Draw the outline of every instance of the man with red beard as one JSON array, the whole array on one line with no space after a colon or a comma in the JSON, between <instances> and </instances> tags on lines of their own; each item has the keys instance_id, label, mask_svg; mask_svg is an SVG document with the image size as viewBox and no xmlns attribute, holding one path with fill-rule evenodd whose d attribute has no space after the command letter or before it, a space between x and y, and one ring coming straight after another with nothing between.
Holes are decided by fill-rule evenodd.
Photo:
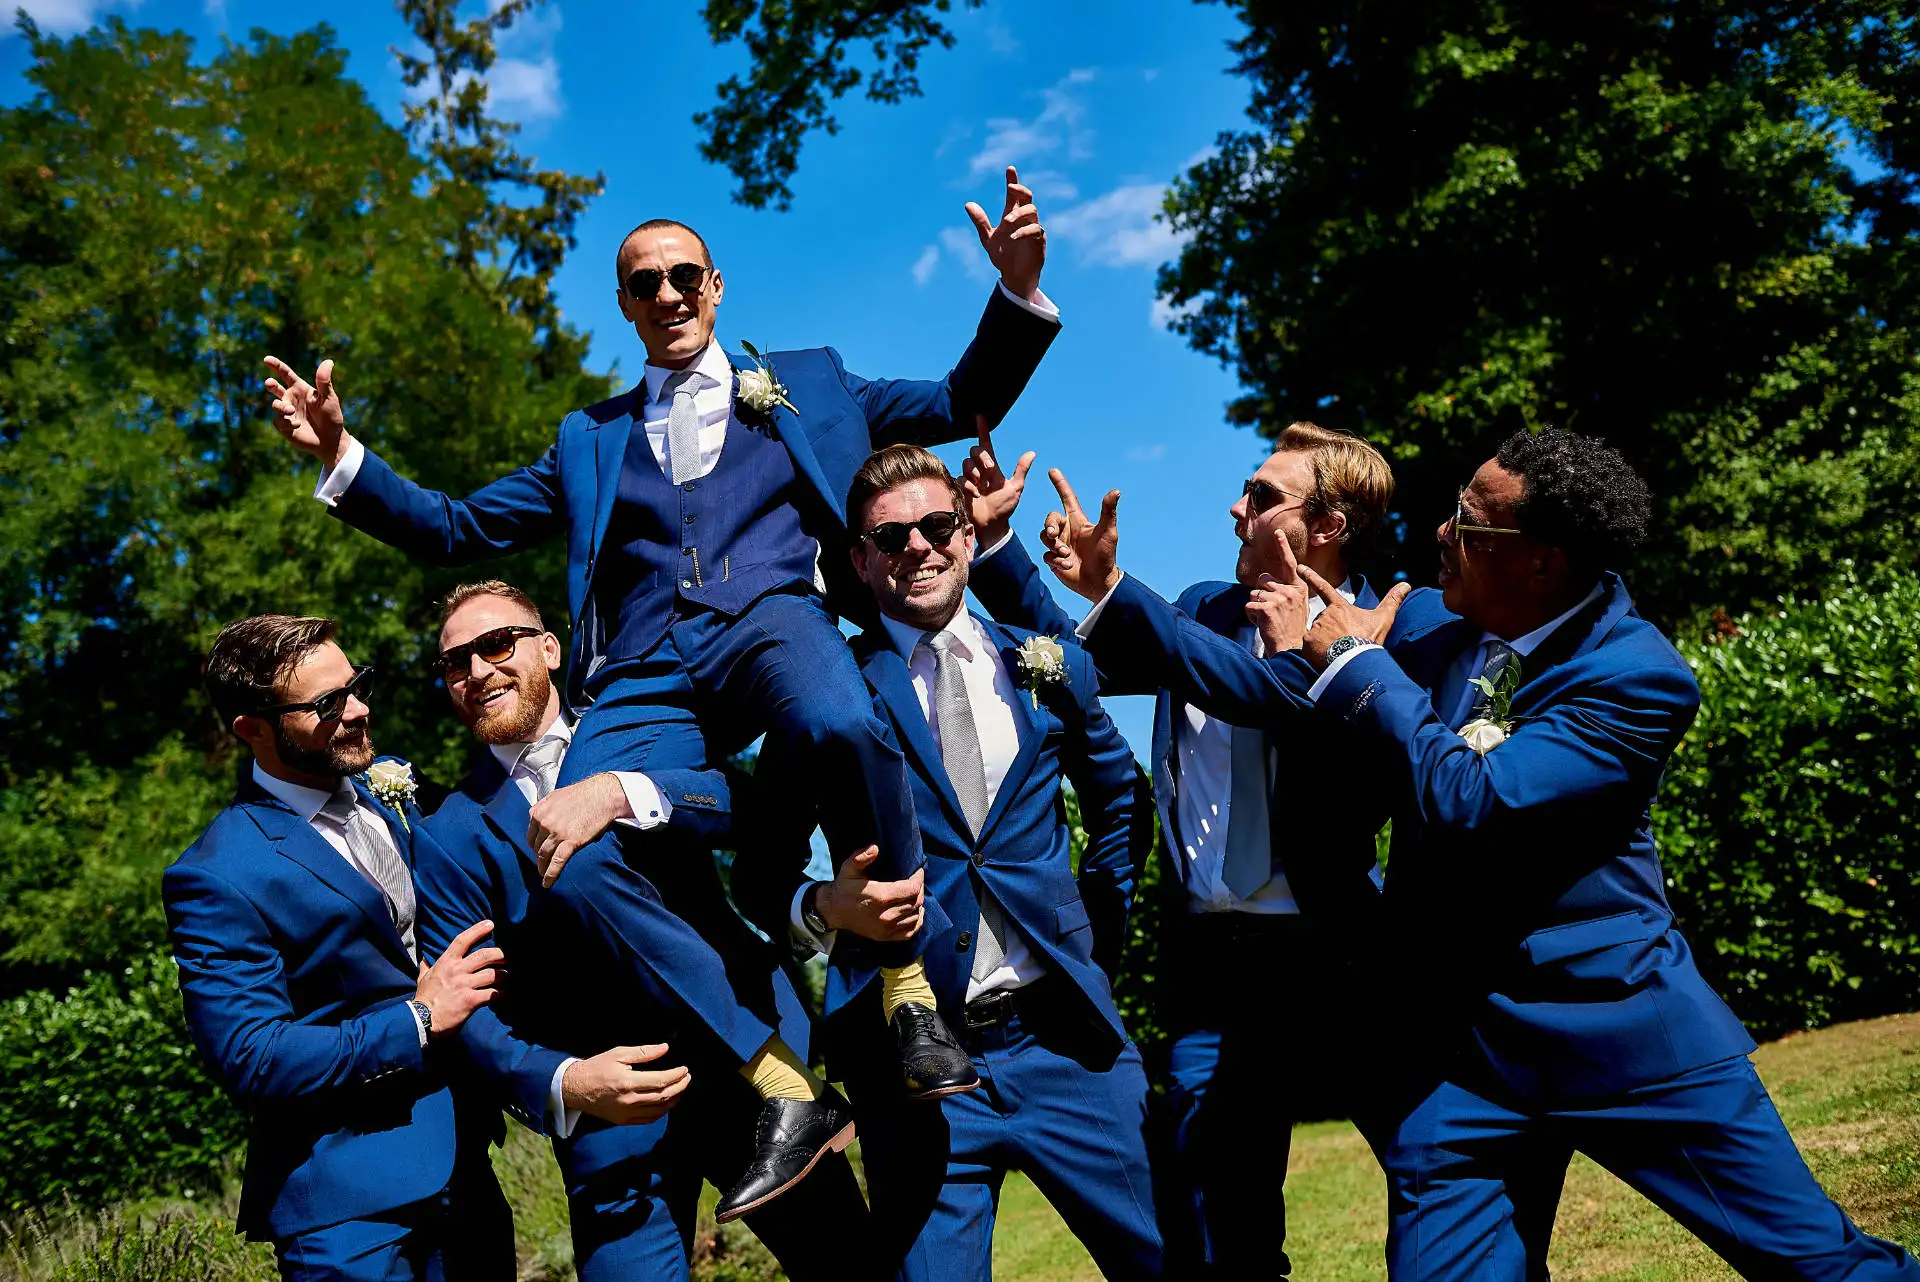
<instances>
[{"instance_id":1,"label":"man with red beard","mask_svg":"<svg viewBox=\"0 0 1920 1282\"><path fill-rule=\"evenodd\" d=\"M754 1159L757 1097L740 1069L777 1036L805 1055L807 1014L772 949L741 923L724 897L710 853L714 830L725 820L730 780L720 771L654 772L661 797L648 802L634 780L616 774L599 821L613 830L571 856L580 866L545 887L538 854L526 844L529 808L551 791L574 735L551 677L561 663L561 647L527 594L501 581L457 587L445 600L438 662L455 712L485 746L473 770L427 823L436 850L419 865L423 938L429 952L449 940L459 921L486 916L515 965L495 1007L469 1024L467 1049L518 1120L551 1137L568 1189L576 1266L584 1282L627 1277L684 1278L702 1177L726 1190ZM864 1276L862 1233L823 1237L819 1223L855 1230L867 1215L849 1167L830 1141L747 1220L794 1278ZM842 1119L830 1138L843 1147L854 1131L843 1100L826 1088ZM642 828L650 829L644 861L628 847Z\"/></svg>"}]
</instances>

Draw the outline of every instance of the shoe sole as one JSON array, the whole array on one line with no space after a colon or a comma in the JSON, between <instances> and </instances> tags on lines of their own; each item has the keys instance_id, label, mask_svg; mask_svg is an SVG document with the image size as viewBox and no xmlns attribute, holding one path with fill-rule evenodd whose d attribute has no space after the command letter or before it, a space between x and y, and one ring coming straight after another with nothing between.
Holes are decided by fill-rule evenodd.
<instances>
[{"instance_id":1,"label":"shoe sole","mask_svg":"<svg viewBox=\"0 0 1920 1282\"><path fill-rule=\"evenodd\" d=\"M843 1129L818 1150L801 1172L785 1184L756 1200L738 1209L716 1214L716 1223L725 1223L749 1214L790 1191L807 1177L822 1158L831 1152L842 1152L851 1144L856 1134L856 1123L850 1120Z\"/></svg>"},{"instance_id":2,"label":"shoe sole","mask_svg":"<svg viewBox=\"0 0 1920 1282\"><path fill-rule=\"evenodd\" d=\"M908 1098L915 1100L935 1100L950 1096L975 1091L981 1085L977 1080L971 1083L956 1086L942 1087L920 1092L908 1092Z\"/></svg>"}]
</instances>

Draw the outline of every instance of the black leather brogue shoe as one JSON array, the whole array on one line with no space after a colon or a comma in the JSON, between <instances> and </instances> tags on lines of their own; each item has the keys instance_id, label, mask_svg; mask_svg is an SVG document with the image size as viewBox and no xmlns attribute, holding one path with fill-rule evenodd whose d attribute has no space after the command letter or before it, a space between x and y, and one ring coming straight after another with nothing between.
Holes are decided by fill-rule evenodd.
<instances>
[{"instance_id":1,"label":"black leather brogue shoe","mask_svg":"<svg viewBox=\"0 0 1920 1282\"><path fill-rule=\"evenodd\" d=\"M769 1099L763 1102L757 1124L755 1155L740 1179L721 1197L716 1209L716 1220L724 1223L754 1211L796 1186L828 1152L843 1151L856 1136L851 1106L829 1085L818 1100Z\"/></svg>"},{"instance_id":2,"label":"black leather brogue shoe","mask_svg":"<svg viewBox=\"0 0 1920 1282\"><path fill-rule=\"evenodd\" d=\"M910 1098L935 1099L976 1089L980 1081L969 1057L935 1010L914 1002L907 1002L897 1009L891 1022L902 1067L905 1088Z\"/></svg>"}]
</instances>

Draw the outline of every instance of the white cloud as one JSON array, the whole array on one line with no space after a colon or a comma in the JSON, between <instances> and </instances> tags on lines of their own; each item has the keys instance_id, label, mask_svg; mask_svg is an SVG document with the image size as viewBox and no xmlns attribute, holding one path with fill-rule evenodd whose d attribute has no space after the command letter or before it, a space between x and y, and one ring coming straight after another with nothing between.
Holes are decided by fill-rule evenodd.
<instances>
[{"instance_id":1,"label":"white cloud","mask_svg":"<svg viewBox=\"0 0 1920 1282\"><path fill-rule=\"evenodd\" d=\"M1092 130L1085 125L1086 104L1075 89L1096 79L1097 69L1085 68L1072 70L1056 84L1041 91L1042 109L1031 119L1000 117L987 120L987 137L969 162L969 181L1005 168L1008 164L1032 164L1041 159L1061 157L1069 161L1086 159L1091 153Z\"/></svg>"},{"instance_id":2,"label":"white cloud","mask_svg":"<svg viewBox=\"0 0 1920 1282\"><path fill-rule=\"evenodd\" d=\"M1160 297L1156 297L1151 303L1149 316L1151 327L1164 331L1174 321L1190 314L1197 310L1198 300L1193 300L1186 304L1177 306Z\"/></svg>"},{"instance_id":3,"label":"white cloud","mask_svg":"<svg viewBox=\"0 0 1920 1282\"><path fill-rule=\"evenodd\" d=\"M1168 447L1163 443L1155 443L1147 446L1139 446L1128 449L1124 454L1125 461L1132 463L1149 463L1158 462L1166 456Z\"/></svg>"},{"instance_id":4,"label":"white cloud","mask_svg":"<svg viewBox=\"0 0 1920 1282\"><path fill-rule=\"evenodd\" d=\"M1050 216L1047 223L1052 238L1078 247L1082 262L1111 266L1155 265L1172 257L1186 238L1174 232L1159 215L1166 188L1159 183L1131 183Z\"/></svg>"},{"instance_id":5,"label":"white cloud","mask_svg":"<svg viewBox=\"0 0 1920 1282\"><path fill-rule=\"evenodd\" d=\"M984 28L983 33L988 50L996 56L1007 57L1016 54L1021 50L1021 43L1005 25L997 21L989 21Z\"/></svg>"},{"instance_id":6,"label":"white cloud","mask_svg":"<svg viewBox=\"0 0 1920 1282\"><path fill-rule=\"evenodd\" d=\"M14 0L0 7L0 41L16 34L15 9L22 9L38 26L42 34L48 36L70 36L86 30L94 24L100 11L107 8L137 9L141 0L123 0L119 3L99 0Z\"/></svg>"},{"instance_id":7,"label":"white cloud","mask_svg":"<svg viewBox=\"0 0 1920 1282\"><path fill-rule=\"evenodd\" d=\"M940 256L940 249L938 245L930 244L925 246L911 268L912 277L916 286L924 286L931 277L938 264Z\"/></svg>"},{"instance_id":8,"label":"white cloud","mask_svg":"<svg viewBox=\"0 0 1920 1282\"><path fill-rule=\"evenodd\" d=\"M1051 170L1021 172L1021 182L1035 193L1035 205L1044 209L1046 204L1056 201L1072 201L1079 197L1079 187L1063 173Z\"/></svg>"},{"instance_id":9,"label":"white cloud","mask_svg":"<svg viewBox=\"0 0 1920 1282\"><path fill-rule=\"evenodd\" d=\"M956 260L970 278L977 280L991 280L996 274L984 249L980 246L978 236L971 230L952 226L941 229L940 240L948 256Z\"/></svg>"},{"instance_id":10,"label":"white cloud","mask_svg":"<svg viewBox=\"0 0 1920 1282\"><path fill-rule=\"evenodd\" d=\"M519 16L509 28L497 35L497 58L485 77L489 88L488 114L525 125L555 120L565 113L560 67L554 52L554 43L563 23L559 5L547 4ZM406 91L409 101L419 101L431 95L435 87L429 82ZM471 72L454 77L455 93L471 79ZM506 0L489 0L489 12L497 12ZM424 56L424 51L416 45L415 56ZM211 4L225 0L207 0Z\"/></svg>"}]
</instances>

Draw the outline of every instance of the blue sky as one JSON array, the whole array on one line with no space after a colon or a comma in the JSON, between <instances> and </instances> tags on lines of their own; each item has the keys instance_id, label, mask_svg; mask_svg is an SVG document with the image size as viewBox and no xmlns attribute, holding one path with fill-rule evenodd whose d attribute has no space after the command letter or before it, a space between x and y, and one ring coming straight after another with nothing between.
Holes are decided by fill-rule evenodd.
<instances>
[{"instance_id":1,"label":"blue sky","mask_svg":"<svg viewBox=\"0 0 1920 1282\"><path fill-rule=\"evenodd\" d=\"M972 198L998 213L1002 165L1015 162L1034 188L1051 245L1043 286L1063 310L1064 331L997 438L1008 461L1023 448L1041 455L1017 528L1029 539L1054 497L1039 470L1062 466L1083 498L1121 488L1122 564L1168 595L1196 579L1231 577L1235 545L1226 508L1264 451L1256 437L1223 421L1234 377L1162 327L1154 302L1154 270L1177 246L1155 214L1164 185L1221 132L1243 122L1247 82L1228 73L1239 24L1223 7L1170 0L1055 0L1018 7L997 0L952 18L959 44L922 59L923 98L890 107L843 102L840 134L807 139L788 213L748 211L730 202L730 175L700 160L692 117L745 57L739 47L714 48L693 2L627 4L557 0L509 32L492 79L497 111L526 125L521 145L545 166L606 175L607 189L582 219L578 246L556 281L567 320L593 334L593 362L636 379L645 356L614 306L612 255L626 229L647 217L676 217L703 231L729 284L718 333L733 348L742 337L766 349L833 344L853 370L872 376L940 376L966 346L992 276L961 207ZM381 110L397 121L403 88L388 48L409 38L390 0L343 0L323 5L231 0L30 0L25 6L49 33L68 34L111 12L136 24L188 30L206 51L259 25L282 33L328 21L352 55L349 68ZM0 102L26 95L24 41L0 36ZM1147 751L1151 709L1143 698L1110 705L1137 752ZM956 468L965 448L941 451Z\"/></svg>"}]
</instances>

